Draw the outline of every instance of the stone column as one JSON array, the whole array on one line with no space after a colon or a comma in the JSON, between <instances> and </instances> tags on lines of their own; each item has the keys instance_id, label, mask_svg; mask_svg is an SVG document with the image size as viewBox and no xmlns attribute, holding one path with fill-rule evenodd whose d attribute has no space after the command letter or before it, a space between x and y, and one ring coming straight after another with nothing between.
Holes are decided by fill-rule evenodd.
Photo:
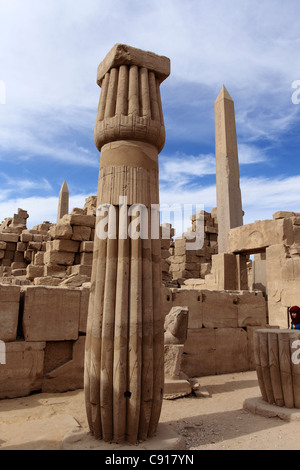
<instances>
[{"instance_id":1,"label":"stone column","mask_svg":"<svg viewBox=\"0 0 300 470\"><path fill-rule=\"evenodd\" d=\"M242 203L239 179L239 172L238 153L236 132L234 103L224 85L219 94L215 103L215 137L216 171L217 205L218 231L218 253L223 253L227 252L227 237L230 229L243 225L243 218Z\"/></svg>"},{"instance_id":2,"label":"stone column","mask_svg":"<svg viewBox=\"0 0 300 470\"><path fill-rule=\"evenodd\" d=\"M165 134L159 84L170 74L170 62L168 58L117 43L98 67L97 82L101 89L98 111L95 128L95 144L101 153L97 205L109 204L113 207L112 220L116 220L116 237L103 237L99 228L104 219L99 210L97 212L89 310L87 328L85 362L85 390L87 415L90 429L95 438L106 441L135 443L139 440L145 440L155 434L161 410L164 379L164 319L162 315L160 298L161 286L161 254L159 234L159 221L157 219L156 238L150 236L155 228L151 223L151 205L159 204L158 167L158 154L164 146ZM128 236L138 214L148 227L147 236ZM120 196L127 199L124 205L120 205ZM142 205L136 213L133 204Z\"/></svg>"},{"instance_id":3,"label":"stone column","mask_svg":"<svg viewBox=\"0 0 300 470\"><path fill-rule=\"evenodd\" d=\"M69 212L69 192L68 187L66 181L64 181L61 187L61 189L59 195L59 199L57 217L57 223L59 222L61 218Z\"/></svg>"}]
</instances>

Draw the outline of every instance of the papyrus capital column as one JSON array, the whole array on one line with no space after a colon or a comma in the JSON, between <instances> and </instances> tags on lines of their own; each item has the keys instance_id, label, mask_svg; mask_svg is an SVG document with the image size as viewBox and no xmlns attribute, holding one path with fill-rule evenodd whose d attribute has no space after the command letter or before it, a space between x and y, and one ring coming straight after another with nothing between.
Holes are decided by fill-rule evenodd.
<instances>
[{"instance_id":1,"label":"papyrus capital column","mask_svg":"<svg viewBox=\"0 0 300 470\"><path fill-rule=\"evenodd\" d=\"M96 233L94 245L90 300L87 326L85 364L85 393L87 415L90 429L95 438L117 442L127 441L134 443L154 435L158 424L162 403L164 379L164 334L161 304L161 248L159 238L151 239L152 230L151 207L159 203L158 168L158 153L162 150L165 140L165 133L159 87L161 82L170 74L170 59L117 43L98 67L97 83L101 86L101 91L94 135L97 148L101 152L97 201L97 206L110 205L116 221L116 237L100 238L97 229L100 217L96 217ZM135 218L132 207L137 204L145 210L149 237L131 237L128 229ZM128 202L120 207L120 198Z\"/></svg>"},{"instance_id":2,"label":"papyrus capital column","mask_svg":"<svg viewBox=\"0 0 300 470\"><path fill-rule=\"evenodd\" d=\"M97 75L97 83L101 88L101 92L95 128L95 144L100 152L104 144L118 140L135 140L154 145L159 153L162 149L165 141L165 132L160 92L160 83L170 75L170 62L168 58L121 44L116 44L101 63L98 68Z\"/></svg>"}]
</instances>

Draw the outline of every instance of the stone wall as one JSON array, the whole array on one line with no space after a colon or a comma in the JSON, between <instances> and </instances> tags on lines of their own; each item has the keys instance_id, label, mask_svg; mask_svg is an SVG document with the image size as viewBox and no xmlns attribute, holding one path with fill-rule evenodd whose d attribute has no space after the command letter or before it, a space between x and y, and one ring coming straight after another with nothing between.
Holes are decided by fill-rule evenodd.
<instances>
[{"instance_id":1,"label":"stone wall","mask_svg":"<svg viewBox=\"0 0 300 470\"><path fill-rule=\"evenodd\" d=\"M21 286L0 284L0 340L5 342L6 350L6 364L0 364L0 398L23 396L37 391L48 392L62 392L83 387L84 349L89 296L89 282L84 287L40 286L35 285ZM253 330L266 326L266 302L262 293L243 291L211 291L191 289L163 287L162 315L167 315L173 306L184 306L189 308L189 318L187 338L184 347L182 370L188 377L195 377L250 370L254 370L253 345Z\"/></svg>"},{"instance_id":2,"label":"stone wall","mask_svg":"<svg viewBox=\"0 0 300 470\"><path fill-rule=\"evenodd\" d=\"M266 300L262 292L236 291L222 291L176 288L164 288L163 290L163 312L165 316L173 306L187 306L189 310L189 318L187 338L184 348L182 367L183 372L190 377L195 377L251 370L255 370L253 350L253 333L255 329L267 327L267 308Z\"/></svg>"},{"instance_id":3,"label":"stone wall","mask_svg":"<svg viewBox=\"0 0 300 470\"><path fill-rule=\"evenodd\" d=\"M188 231L188 233L183 234L181 237L175 238L174 243L173 255L169 259L170 266L169 270L173 281L177 281L181 284L184 280L192 278L204 278L210 271L212 259L212 256L218 252L217 238L218 236L218 226L215 209L210 213L203 211L199 214L195 214L191 216L192 225ZM196 220L199 215L201 220L198 219L198 223L203 223L203 235L204 237L202 249L193 250L188 247L190 237L196 232Z\"/></svg>"},{"instance_id":4,"label":"stone wall","mask_svg":"<svg viewBox=\"0 0 300 470\"><path fill-rule=\"evenodd\" d=\"M6 285L0 284L0 340L5 342L5 364L0 364L0 398L10 398L24 396L36 391L47 392L63 392L76 389L83 388L84 352L89 289L85 288L80 288L41 286L28 286Z\"/></svg>"}]
</instances>

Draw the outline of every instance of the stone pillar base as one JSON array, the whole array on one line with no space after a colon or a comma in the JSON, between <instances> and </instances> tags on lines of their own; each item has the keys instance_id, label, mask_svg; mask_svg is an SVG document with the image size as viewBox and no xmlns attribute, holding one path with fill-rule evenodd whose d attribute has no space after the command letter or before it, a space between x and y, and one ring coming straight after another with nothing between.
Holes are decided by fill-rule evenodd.
<instances>
[{"instance_id":1,"label":"stone pillar base","mask_svg":"<svg viewBox=\"0 0 300 470\"><path fill-rule=\"evenodd\" d=\"M249 398L244 401L243 406L244 409L252 413L269 418L279 418L286 421L300 421L300 411L295 408L289 408L283 407L285 406L280 407L276 405L272 405L262 399L262 397L256 397L252 398Z\"/></svg>"},{"instance_id":2,"label":"stone pillar base","mask_svg":"<svg viewBox=\"0 0 300 470\"><path fill-rule=\"evenodd\" d=\"M131 445L125 442L121 444L113 443L109 443L102 440L97 440L87 429L79 428L75 428L67 434L65 436L62 442L61 450L91 450L114 451L123 451L128 450L132 451L147 450L153 451L166 450L186 450L184 437L179 435L172 429L170 425L161 422L158 426L156 436L140 443L135 445Z\"/></svg>"}]
</instances>

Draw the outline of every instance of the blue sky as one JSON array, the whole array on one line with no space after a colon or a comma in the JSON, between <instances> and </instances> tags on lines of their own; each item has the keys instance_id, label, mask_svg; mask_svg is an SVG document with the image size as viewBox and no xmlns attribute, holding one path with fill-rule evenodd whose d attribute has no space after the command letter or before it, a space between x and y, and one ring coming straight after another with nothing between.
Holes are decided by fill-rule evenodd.
<instances>
[{"instance_id":1,"label":"blue sky","mask_svg":"<svg viewBox=\"0 0 300 470\"><path fill-rule=\"evenodd\" d=\"M300 211L300 131L300 30L300 0L263 0L159 0L52 0L48 2L37 0L0 0L0 220L12 216L20 206L30 214L28 228L47 220L55 223L59 191L63 181L67 181L70 194L70 208L83 207L86 197L96 194L100 156L94 144L93 133L100 91L96 83L97 66L115 43L123 43L169 57L171 61L171 75L161 86L166 133L166 144L160 155L160 199L163 204L200 204L209 212L216 204L214 140L214 102L224 83L235 103L240 169L240 179L245 223L268 218L277 210Z\"/></svg>"}]
</instances>

